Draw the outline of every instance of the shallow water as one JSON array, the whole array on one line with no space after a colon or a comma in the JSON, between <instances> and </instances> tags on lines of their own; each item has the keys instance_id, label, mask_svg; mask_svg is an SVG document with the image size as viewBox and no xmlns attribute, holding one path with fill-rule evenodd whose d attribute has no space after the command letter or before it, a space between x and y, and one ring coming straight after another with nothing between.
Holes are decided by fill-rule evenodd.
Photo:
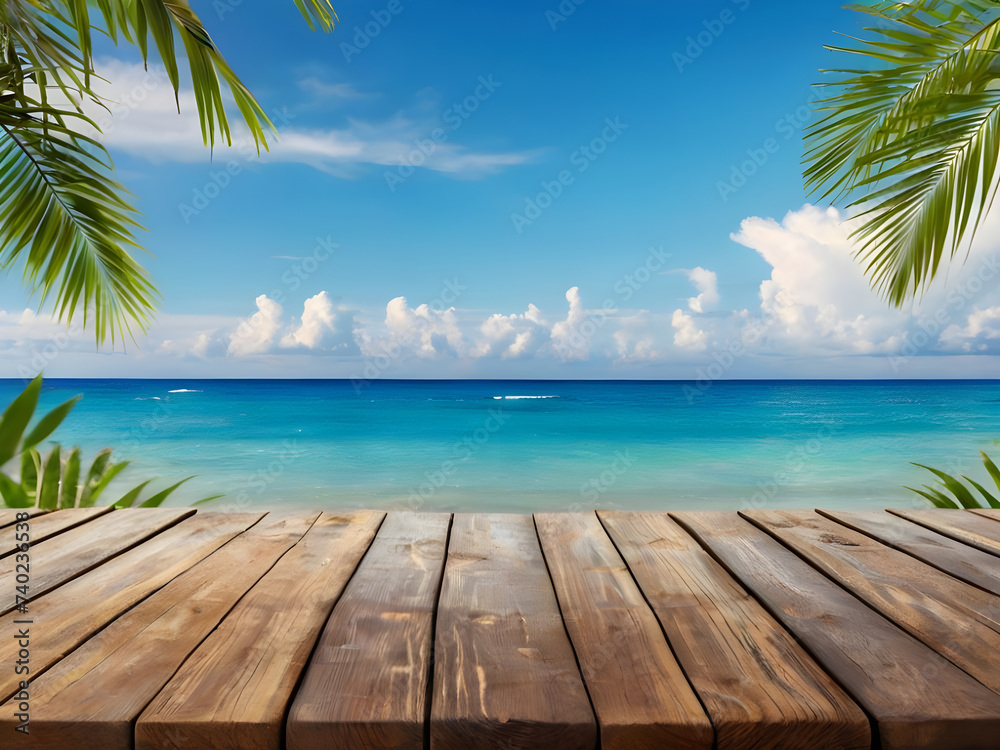
<instances>
[{"instance_id":1,"label":"shallow water","mask_svg":"<svg viewBox=\"0 0 1000 750\"><path fill-rule=\"evenodd\" d=\"M350 381L47 380L42 402L48 408L80 392L85 397L53 438L67 446L80 445L88 458L105 446L134 463L116 484L121 489L153 474L175 480L196 473L169 504L186 504L209 494L226 493L216 507L416 508L430 510L523 512L601 507L631 509L786 507L870 508L921 504L902 485L928 482L930 475L908 463L914 461L985 479L977 451L999 452L1000 381L726 381L705 387L675 382L515 381L374 381L356 386ZM21 381L0 381L0 403L7 404L24 385Z\"/></svg>"}]
</instances>

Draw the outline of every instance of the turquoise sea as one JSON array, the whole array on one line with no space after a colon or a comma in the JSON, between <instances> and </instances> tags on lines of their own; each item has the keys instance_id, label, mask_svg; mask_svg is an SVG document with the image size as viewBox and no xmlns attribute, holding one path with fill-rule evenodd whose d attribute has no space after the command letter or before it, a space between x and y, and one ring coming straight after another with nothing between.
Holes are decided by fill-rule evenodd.
<instances>
[{"instance_id":1,"label":"turquoise sea","mask_svg":"<svg viewBox=\"0 0 1000 750\"><path fill-rule=\"evenodd\" d=\"M170 502L183 505L210 494L226 493L212 504L220 508L412 508L424 510L517 512L589 508L656 509L735 509L745 507L812 507L867 508L921 504L901 485L928 482L929 474L909 464L910 460L985 479L977 454L982 448L1000 460L1000 381L727 381L702 384L674 382L516 381L172 380L46 380L43 409L80 393L85 397L52 439L83 448L87 458L106 446L133 462L118 484L122 489L154 474L170 481L197 474ZM24 386L23 381L0 381L0 403L7 404Z\"/></svg>"}]
</instances>

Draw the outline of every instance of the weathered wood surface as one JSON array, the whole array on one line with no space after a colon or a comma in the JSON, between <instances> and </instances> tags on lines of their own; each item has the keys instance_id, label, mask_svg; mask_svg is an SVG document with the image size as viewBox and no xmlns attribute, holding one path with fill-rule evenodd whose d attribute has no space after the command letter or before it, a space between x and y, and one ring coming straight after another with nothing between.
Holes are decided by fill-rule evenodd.
<instances>
[{"instance_id":1,"label":"weathered wood surface","mask_svg":"<svg viewBox=\"0 0 1000 750\"><path fill-rule=\"evenodd\" d=\"M780 747L807 750L826 744L843 748L870 748L870 724L862 711L769 614L698 543L665 513L602 512L601 517L660 621L674 650L706 707L716 731L718 750Z\"/></svg>"},{"instance_id":2,"label":"weathered wood surface","mask_svg":"<svg viewBox=\"0 0 1000 750\"><path fill-rule=\"evenodd\" d=\"M820 514L873 538L878 541L901 551L929 565L966 582L1000 596L1000 557L992 555L894 515L882 511L864 512L830 511L819 510Z\"/></svg>"},{"instance_id":3,"label":"weathered wood surface","mask_svg":"<svg viewBox=\"0 0 1000 750\"><path fill-rule=\"evenodd\" d=\"M30 544L33 545L108 513L113 509L109 506L95 508L65 509L51 512L40 515L29 520L29 526ZM13 532L5 535L0 531L0 558L6 557L14 553L20 548Z\"/></svg>"},{"instance_id":4,"label":"weathered wood surface","mask_svg":"<svg viewBox=\"0 0 1000 750\"><path fill-rule=\"evenodd\" d=\"M28 615L34 621L44 624L45 637L33 640L31 650L31 676L35 678L102 628L158 589L186 571L260 520L264 514L199 512L162 532L142 545L132 549L30 603ZM0 670L0 701L9 699L18 690L19 676L12 670ZM0 663L14 664L19 648L16 639L0 638ZM24 618L18 612L12 612L0 618L0 632L16 633L15 621Z\"/></svg>"},{"instance_id":5,"label":"weathered wood surface","mask_svg":"<svg viewBox=\"0 0 1000 750\"><path fill-rule=\"evenodd\" d=\"M890 509L889 512L917 523L968 545L989 553L1000 556L1000 522L995 526L983 522L983 517L992 520L984 511L972 511L941 509Z\"/></svg>"},{"instance_id":6,"label":"weathered wood surface","mask_svg":"<svg viewBox=\"0 0 1000 750\"><path fill-rule=\"evenodd\" d=\"M161 748L175 735L185 736L185 749L230 747L281 750L285 711L322 627L334 604L372 540L385 514L368 511L322 515L296 544L249 591L209 637L194 652L139 718L136 727L136 748L151 750Z\"/></svg>"},{"instance_id":7,"label":"weathered wood surface","mask_svg":"<svg viewBox=\"0 0 1000 750\"><path fill-rule=\"evenodd\" d=\"M562 616L577 657L599 725L601 745L605 750L671 747L712 749L713 741L712 725L665 639L656 618L594 512L587 514L537 514L535 518L539 538L559 601Z\"/></svg>"},{"instance_id":8,"label":"weathered wood surface","mask_svg":"<svg viewBox=\"0 0 1000 750\"><path fill-rule=\"evenodd\" d=\"M492 745L537 749L593 750L597 741L596 723L544 563L531 517L481 514L459 514L454 517L437 618L430 739L433 750L467 750L487 741Z\"/></svg>"},{"instance_id":9,"label":"weathered wood surface","mask_svg":"<svg viewBox=\"0 0 1000 750\"><path fill-rule=\"evenodd\" d=\"M849 590L873 608L995 691L1000 692L1000 598L956 579L913 558L811 511L754 511L745 511L745 516L777 538L830 578ZM960 630L955 627L955 622L964 624Z\"/></svg>"},{"instance_id":10,"label":"weathered wood surface","mask_svg":"<svg viewBox=\"0 0 1000 750\"><path fill-rule=\"evenodd\" d=\"M319 513L287 515L269 514L265 519L167 585L109 625L32 682L33 711L25 747L58 750L69 747L98 747L110 750L133 748L135 720L191 653L241 598L309 528ZM0 708L0 733L13 737L16 699ZM187 744L183 733L169 740L182 748Z\"/></svg>"},{"instance_id":11,"label":"weathered wood surface","mask_svg":"<svg viewBox=\"0 0 1000 750\"><path fill-rule=\"evenodd\" d=\"M93 520L84 527L78 527L30 547L31 560L35 562L29 587L29 597L35 598L129 549L195 512L192 508L175 509L146 509L141 513L125 513L113 512ZM0 615L14 610L16 605L15 588L17 571L13 569L15 557L5 558L0 567Z\"/></svg>"},{"instance_id":12,"label":"weathered wood surface","mask_svg":"<svg viewBox=\"0 0 1000 750\"><path fill-rule=\"evenodd\" d=\"M385 521L376 540L361 563L322 633L288 717L287 750L307 750L318 747L401 748L423 748L426 727L434 615L444 564L450 520L449 514L392 513Z\"/></svg>"},{"instance_id":13,"label":"weathered wood surface","mask_svg":"<svg viewBox=\"0 0 1000 750\"><path fill-rule=\"evenodd\" d=\"M32 547L0 558L0 602L13 603L18 576L30 578L28 603L0 617L0 725L7 747L228 748L577 748L711 747L720 750L759 748L993 748L1000 738L1000 513L966 511L671 513L611 512L522 516L355 512L217 513L189 509L103 509L86 512L54 511L32 517ZM0 527L0 554L13 545L16 526ZM31 664L26 697L17 669ZM28 715L30 735L15 731Z\"/></svg>"},{"instance_id":14,"label":"weathered wood surface","mask_svg":"<svg viewBox=\"0 0 1000 750\"><path fill-rule=\"evenodd\" d=\"M672 514L798 639L819 663L876 720L882 748L896 750L919 748L950 750L957 747L982 749L995 748L1000 731L1000 697L936 652L873 611L846 590L837 585L761 529L732 513L703 513L679 512Z\"/></svg>"}]
</instances>

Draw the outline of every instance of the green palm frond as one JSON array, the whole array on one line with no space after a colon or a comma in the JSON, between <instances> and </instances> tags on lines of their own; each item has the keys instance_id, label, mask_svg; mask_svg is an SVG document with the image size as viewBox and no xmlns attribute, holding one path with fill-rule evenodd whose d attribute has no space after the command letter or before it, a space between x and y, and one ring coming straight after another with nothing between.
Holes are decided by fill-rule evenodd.
<instances>
[{"instance_id":1,"label":"green palm frond","mask_svg":"<svg viewBox=\"0 0 1000 750\"><path fill-rule=\"evenodd\" d=\"M953 259L964 241L971 241L996 192L1000 151L1000 0L918 0L849 7L874 18L879 25L867 28L867 39L851 39L856 45L827 48L868 62L868 68L828 70L836 79L819 85L834 91L816 104L823 117L806 129L805 176L806 187L823 199L846 200L862 208L852 237L858 242L858 255L873 285L896 307L926 288L946 258Z\"/></svg>"},{"instance_id":2,"label":"green palm frond","mask_svg":"<svg viewBox=\"0 0 1000 750\"><path fill-rule=\"evenodd\" d=\"M27 288L39 293L43 305L51 295L58 317L69 324L80 311L85 326L92 322L99 344L109 335L112 342L131 334L132 322L144 331L157 296L146 271L132 258L127 249L137 247L132 230L138 227L129 204L122 198L123 189L112 177L107 164L99 156L105 153L95 141L76 134L66 124L64 114L38 107L34 118L24 116L25 109L14 112L0 105L0 266L6 269L20 263Z\"/></svg>"},{"instance_id":3,"label":"green palm frond","mask_svg":"<svg viewBox=\"0 0 1000 750\"><path fill-rule=\"evenodd\" d=\"M258 148L267 146L265 130L275 130L257 101L228 65L186 0L0 0L0 268L21 265L26 285L44 301L52 298L59 319L69 324L77 313L94 328L98 344L132 335L132 324L145 331L158 296L147 274L129 252L138 248L133 231L139 228L122 186L112 179L110 159L98 142L80 133L98 127L81 112L85 100L104 104L92 87L94 73L92 34L104 33L137 46L145 63L155 54L162 61L177 98L181 79L180 66L186 59L205 144L214 148L217 137L231 146L232 132L227 106L230 96ZM311 28L330 31L337 17L327 0L293 0ZM62 110L49 101L53 89L61 93Z\"/></svg>"}]
</instances>

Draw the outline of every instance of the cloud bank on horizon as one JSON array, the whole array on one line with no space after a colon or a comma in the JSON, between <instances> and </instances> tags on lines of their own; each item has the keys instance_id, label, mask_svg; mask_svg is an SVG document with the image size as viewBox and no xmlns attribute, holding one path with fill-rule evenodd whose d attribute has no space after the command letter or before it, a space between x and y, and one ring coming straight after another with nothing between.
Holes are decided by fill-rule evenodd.
<instances>
[{"instance_id":1,"label":"cloud bank on horizon","mask_svg":"<svg viewBox=\"0 0 1000 750\"><path fill-rule=\"evenodd\" d=\"M466 287L456 279L445 279L437 299L413 303L403 296L390 299L382 310L361 310L332 295L342 290L320 290L305 300L300 315L263 293L251 302L256 310L244 317L163 316L137 352L94 355L139 363L138 371L149 375L176 370L179 363L229 363L226 372L244 375L303 375L300 363L291 371L282 362L293 356L316 364L304 371L316 376L364 378L422 376L490 376L501 362L510 376L533 377L538 371L573 376L573 364L594 363L601 376L696 378L739 376L741 362L777 357L823 359L864 357L880 363L873 376L902 377L920 372L911 365L916 358L1000 354L1000 296L992 283L1000 272L1000 245L993 224L987 226L976 249L949 282L940 281L910 310L889 309L871 290L852 254L848 227L838 209L806 205L781 219L748 217L730 239L760 256L772 270L759 284L759 305L752 308L727 308L718 272L702 267L659 271L686 275L694 295L672 310L630 309L624 295L598 300L576 285L565 291L566 307L546 311L531 303L525 311L484 314L461 306ZM25 377L44 366L65 377L58 360L87 357L91 334L65 327L28 309L0 313L0 340L6 363L4 376ZM667 257L654 248L650 257Z\"/></svg>"}]
</instances>

